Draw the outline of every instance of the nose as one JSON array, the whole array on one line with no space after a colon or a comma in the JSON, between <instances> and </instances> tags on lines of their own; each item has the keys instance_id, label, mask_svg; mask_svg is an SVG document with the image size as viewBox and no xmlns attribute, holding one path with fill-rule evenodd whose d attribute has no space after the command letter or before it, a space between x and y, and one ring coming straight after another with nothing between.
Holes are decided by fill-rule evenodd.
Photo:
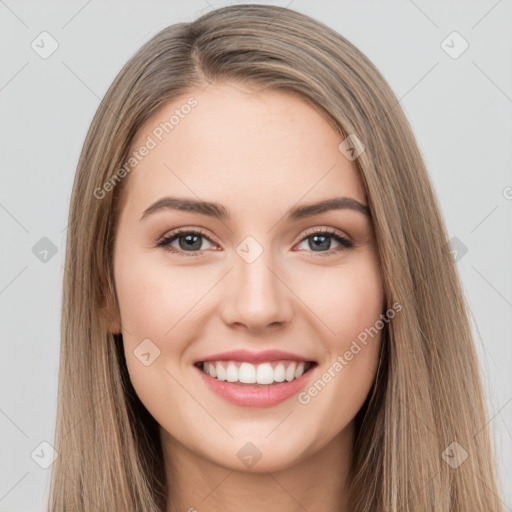
<instances>
[{"instance_id":1,"label":"nose","mask_svg":"<svg viewBox=\"0 0 512 512\"><path fill-rule=\"evenodd\" d=\"M222 315L224 322L231 327L244 328L252 332L263 331L276 328L281 325L289 323L292 317L292 306L291 299L292 293L287 286L284 276L277 268L265 250L254 262L248 263L241 258L235 259L235 266L226 279L226 296L221 305Z\"/></svg>"}]
</instances>

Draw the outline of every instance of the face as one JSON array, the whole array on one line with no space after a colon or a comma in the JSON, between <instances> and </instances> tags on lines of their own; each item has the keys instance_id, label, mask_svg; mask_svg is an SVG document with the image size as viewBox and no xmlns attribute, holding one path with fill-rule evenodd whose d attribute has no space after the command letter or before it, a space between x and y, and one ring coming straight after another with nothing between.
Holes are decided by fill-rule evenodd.
<instances>
[{"instance_id":1,"label":"face","mask_svg":"<svg viewBox=\"0 0 512 512\"><path fill-rule=\"evenodd\" d=\"M187 94L169 104L141 128L131 150L146 153L128 175L114 253L114 275L126 360L134 388L144 405L160 425L162 435L203 459L233 470L276 471L311 456L348 432L370 389L378 364L380 333L363 339L383 314L384 300L371 220L364 210L366 199L354 165L338 148L343 139L321 114L298 97L280 92L261 92L234 84L221 84ZM303 208L326 200L342 198L337 207ZM260 453L262 458L252 466L249 460ZM166 124L178 108L171 130Z\"/></svg>"}]
</instances>

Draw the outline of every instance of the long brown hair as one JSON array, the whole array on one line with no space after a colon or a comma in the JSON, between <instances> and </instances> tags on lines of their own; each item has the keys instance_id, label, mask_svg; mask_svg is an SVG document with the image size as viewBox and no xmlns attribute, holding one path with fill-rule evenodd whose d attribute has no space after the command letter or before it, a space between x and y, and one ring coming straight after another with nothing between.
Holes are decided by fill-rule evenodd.
<instances>
[{"instance_id":1,"label":"long brown hair","mask_svg":"<svg viewBox=\"0 0 512 512\"><path fill-rule=\"evenodd\" d=\"M352 512L403 511L501 511L481 381L465 304L438 204L410 126L388 84L370 61L345 38L318 21L287 8L261 5L237 5L211 11L193 22L175 24L159 32L128 61L108 90L93 119L78 163L70 207L63 294L58 410L55 447L59 455L52 468L49 508L52 512L96 510L164 512L168 493L157 425L133 391L122 352L122 335L113 335L104 319L106 286L115 294L111 256L123 190L130 177L119 172L130 156L130 147L139 128L170 100L211 84L230 81L297 94L318 110L343 137L354 133L366 148L355 161L370 207L387 304L400 303L404 309L384 329L380 368L371 393L356 417L356 433L350 495ZM455 468L446 461L455 454L463 462Z\"/></svg>"}]
</instances>

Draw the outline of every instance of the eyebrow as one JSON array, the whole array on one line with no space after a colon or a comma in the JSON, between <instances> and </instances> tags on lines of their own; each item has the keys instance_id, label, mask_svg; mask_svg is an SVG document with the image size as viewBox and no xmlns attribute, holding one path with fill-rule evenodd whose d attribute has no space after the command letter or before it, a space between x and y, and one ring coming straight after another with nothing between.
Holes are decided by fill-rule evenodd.
<instances>
[{"instance_id":1,"label":"eyebrow","mask_svg":"<svg viewBox=\"0 0 512 512\"><path fill-rule=\"evenodd\" d=\"M140 219L141 221L150 215L163 210L174 210L190 212L212 217L221 220L227 220L231 218L230 212L222 205L218 203L187 198L173 197L167 196L158 200L146 209L143 213ZM370 216L370 212L367 206L352 198L346 197L336 197L314 203L296 206L290 209L286 214L287 221L297 221L301 219L323 213L332 210L343 210L348 209Z\"/></svg>"}]
</instances>

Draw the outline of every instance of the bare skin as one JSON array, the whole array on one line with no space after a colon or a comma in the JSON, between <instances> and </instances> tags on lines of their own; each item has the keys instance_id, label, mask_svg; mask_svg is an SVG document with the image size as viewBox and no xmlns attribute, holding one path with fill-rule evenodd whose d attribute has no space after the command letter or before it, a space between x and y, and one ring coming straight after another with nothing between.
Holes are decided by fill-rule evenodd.
<instances>
[{"instance_id":1,"label":"bare skin","mask_svg":"<svg viewBox=\"0 0 512 512\"><path fill-rule=\"evenodd\" d=\"M114 329L122 332L127 363L134 388L147 409L159 423L170 492L167 512L188 511L348 511L346 501L354 437L353 420L370 390L378 365L380 334L375 336L336 371L333 366L338 356L344 356L364 329L374 325L384 310L384 297L370 216L350 208L333 209L292 221L285 216L290 208L342 196L368 204L354 165L338 148L343 139L327 122L324 116L295 95L266 91L262 93L234 83L208 86L204 91L196 90L170 103L141 128L132 147L137 148L192 95L198 105L156 145L129 175L114 252L114 275L119 304ZM331 379L318 393L295 395L271 407L246 407L230 403L207 387L193 361L233 349L289 351L316 362L303 393L330 370ZM221 203L232 215L222 220L196 212L162 209L140 218L146 209L165 195ZM177 228L206 232L197 239L199 248L188 251L177 236L168 247L156 245ZM147 338L161 353L149 366L144 365L133 351ZM263 251L249 264L236 250L249 235ZM262 456L251 468L236 454L250 442ZM354 245L347 249L335 236L346 238ZM314 240L314 231L327 238Z\"/></svg>"}]
</instances>

